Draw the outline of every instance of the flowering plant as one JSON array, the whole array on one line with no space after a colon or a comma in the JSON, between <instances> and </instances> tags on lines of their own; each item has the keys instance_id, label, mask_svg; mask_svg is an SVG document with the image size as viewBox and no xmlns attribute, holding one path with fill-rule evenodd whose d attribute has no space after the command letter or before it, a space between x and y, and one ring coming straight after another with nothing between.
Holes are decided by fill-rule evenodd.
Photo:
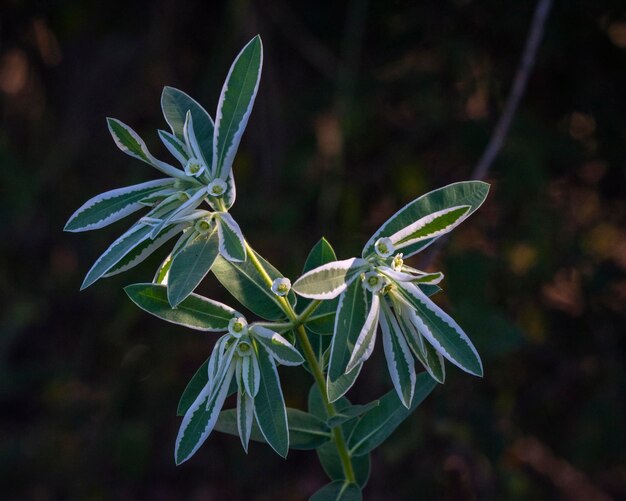
<instances>
[{"instance_id":1,"label":"flowering plant","mask_svg":"<svg viewBox=\"0 0 626 501\"><path fill-rule=\"evenodd\" d=\"M197 371L183 393L177 409L182 421L175 448L176 464L189 460L214 430L239 436L246 452L250 440L268 443L279 455L286 457L289 449L315 449L331 482L313 495L312 499L359 499L370 472L370 452L381 444L445 377L445 359L472 375L482 376L482 364L476 349L458 324L428 297L439 291L443 274L423 272L404 262L456 227L478 209L488 195L488 184L478 181L457 182L419 197L394 214L365 244L361 256L338 261L331 245L323 238L310 251L301 276L293 283L250 247L229 211L237 199L232 165L258 91L263 61L262 41L257 35L243 48L230 68L218 102L215 122L201 105L182 91L166 86L160 103L171 132L160 130L158 135L179 166L156 159L136 132L118 120L108 119L109 129L117 146L124 152L155 167L167 177L103 193L89 200L72 215L64 229L75 232L99 229L143 209L147 212L107 248L88 272L81 288L133 267L174 237L178 238L150 282L126 286L125 291L137 306L161 319L196 330L221 333L209 358ZM354 406L345 396L374 350L379 324L393 390L373 402ZM309 393L307 411L285 407L278 371L278 366L303 364L316 381ZM242 312L193 292L209 272L252 314L262 319L249 324ZM222 410L226 397L236 393L236 409ZM425 368L418 374L415 359Z\"/></svg>"}]
</instances>

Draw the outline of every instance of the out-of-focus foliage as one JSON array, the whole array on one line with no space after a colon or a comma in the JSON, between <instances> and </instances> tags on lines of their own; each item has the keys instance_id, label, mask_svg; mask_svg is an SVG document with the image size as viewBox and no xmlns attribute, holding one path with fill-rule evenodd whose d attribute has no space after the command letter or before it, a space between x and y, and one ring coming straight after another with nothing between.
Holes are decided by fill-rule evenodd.
<instances>
[{"instance_id":1,"label":"out-of-focus foliage","mask_svg":"<svg viewBox=\"0 0 626 501\"><path fill-rule=\"evenodd\" d=\"M164 0L152 2L28 2L9 0L0 5L0 294L3 304L0 328L0 481L5 498L241 498L252 494L260 477L266 499L304 499L324 483L324 473L302 453L290 452L290 463L283 463L265 446L253 443L246 461L236 438L217 434L185 467L173 468L171 451L161 445L176 434L178 394L210 351L212 339L145 317L120 293L123 283L148 280L160 257L120 278L106 279L81 295L76 292L90 263L120 230L117 226L79 239L59 231L70 214L89 194L145 180L150 168L119 156L107 133L105 115L123 116L158 154L158 138L148 132L161 125L157 103L163 85L175 85L208 104L217 100L223 74L208 68L228 68L230 55L255 33L262 33L266 49L264 79L235 166L247 203L232 210L260 251L293 277L314 241L303 237L287 251L280 242L295 235L327 235L341 259L356 254L365 238L403 204L429 189L468 177L488 138L515 71L534 5L532 1L322 2L295 5L284 0L199 3ZM375 454L368 492L372 499L529 499L625 497L626 493L625 381L626 241L625 121L626 111L626 11L622 1L576 1L555 3L534 73L504 149L489 175L493 192L480 214L458 229L433 267L445 271L446 307L472 337L484 358L485 379L475 381L450 368L447 380ZM389 389L380 353L362 372L367 381L349 395L354 403L365 402ZM289 406L306 408L305 376L287 368L282 375ZM223 301L227 291L212 283L204 293Z\"/></svg>"}]
</instances>

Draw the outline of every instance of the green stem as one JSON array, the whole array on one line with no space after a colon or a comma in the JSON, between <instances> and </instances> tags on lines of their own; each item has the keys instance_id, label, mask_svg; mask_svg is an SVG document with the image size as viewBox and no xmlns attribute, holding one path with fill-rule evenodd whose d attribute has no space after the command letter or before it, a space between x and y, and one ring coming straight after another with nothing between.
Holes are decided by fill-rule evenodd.
<instances>
[{"instance_id":1,"label":"green stem","mask_svg":"<svg viewBox=\"0 0 626 501\"><path fill-rule=\"evenodd\" d=\"M323 400L328 416L332 417L338 414L334 406L328 399L327 394L326 379L323 371L319 364L313 348L309 340L303 324L319 305L321 301L313 300L300 315L296 313L287 299L279 296L278 299L284 312L294 325L301 346ZM341 426L334 426L332 430L332 438L342 463L343 469L347 483L356 483L355 475L350 455ZM272 286L273 281L246 240L245 244L248 257L268 286Z\"/></svg>"}]
</instances>

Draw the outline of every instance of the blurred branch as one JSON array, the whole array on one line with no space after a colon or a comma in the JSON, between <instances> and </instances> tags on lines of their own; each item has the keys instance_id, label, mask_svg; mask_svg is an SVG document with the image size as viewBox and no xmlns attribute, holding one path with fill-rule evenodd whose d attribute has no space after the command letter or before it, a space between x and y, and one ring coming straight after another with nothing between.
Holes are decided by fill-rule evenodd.
<instances>
[{"instance_id":1,"label":"blurred branch","mask_svg":"<svg viewBox=\"0 0 626 501\"><path fill-rule=\"evenodd\" d=\"M533 69L537 53L542 37L546 20L552 5L552 0L539 0L536 6L524 50L503 110L492 135L490 141L477 164L470 179L484 179L501 149L508 133L519 104L525 92L529 77Z\"/></svg>"},{"instance_id":2,"label":"blurred branch","mask_svg":"<svg viewBox=\"0 0 626 501\"><path fill-rule=\"evenodd\" d=\"M534 67L536 56L543 34L546 20L552 6L553 0L539 0L536 6L520 62L516 71L510 91L508 95L502 112L493 132L489 142L473 171L470 179L477 180L484 179L488 173L501 149L507 136L519 104L525 92L530 75ZM430 251L422 260L421 267L428 268L436 258L448 237L444 236L433 245Z\"/></svg>"}]
</instances>

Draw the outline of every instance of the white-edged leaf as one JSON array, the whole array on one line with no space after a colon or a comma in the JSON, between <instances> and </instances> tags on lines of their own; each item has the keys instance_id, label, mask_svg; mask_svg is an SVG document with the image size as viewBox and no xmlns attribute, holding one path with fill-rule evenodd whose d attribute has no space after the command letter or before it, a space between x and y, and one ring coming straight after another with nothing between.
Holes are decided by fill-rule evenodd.
<instances>
[{"instance_id":1,"label":"white-edged leaf","mask_svg":"<svg viewBox=\"0 0 626 501\"><path fill-rule=\"evenodd\" d=\"M248 446L252 429L254 414L254 398L250 396L247 392L241 390L237 392L237 409L236 407L238 430L243 448L246 453L248 452Z\"/></svg>"},{"instance_id":2,"label":"white-edged leaf","mask_svg":"<svg viewBox=\"0 0 626 501\"><path fill-rule=\"evenodd\" d=\"M242 358L242 380L245 390L251 397L255 397L259 390L260 378L259 366L255 355Z\"/></svg>"},{"instance_id":3,"label":"white-edged leaf","mask_svg":"<svg viewBox=\"0 0 626 501\"><path fill-rule=\"evenodd\" d=\"M224 304L195 294L191 294L179 304L175 309L170 306L167 296L167 287L163 285L143 283L126 286L124 290L133 302L143 310L166 321L195 330L215 332L226 331L230 320L238 315L234 309Z\"/></svg>"},{"instance_id":4,"label":"white-edged leaf","mask_svg":"<svg viewBox=\"0 0 626 501\"><path fill-rule=\"evenodd\" d=\"M261 38L257 35L242 49L231 66L222 89L217 108L214 135L213 164L215 177L226 180L231 170L233 161L251 112L258 89L261 74L263 59L263 50Z\"/></svg>"},{"instance_id":5,"label":"white-edged leaf","mask_svg":"<svg viewBox=\"0 0 626 501\"><path fill-rule=\"evenodd\" d=\"M198 285L210 270L219 253L219 249L217 232L215 231L201 235L190 241L180 250L173 260L169 272L167 289L169 302L172 306L176 306L195 290Z\"/></svg>"},{"instance_id":6,"label":"white-edged leaf","mask_svg":"<svg viewBox=\"0 0 626 501\"><path fill-rule=\"evenodd\" d=\"M295 347L281 335L267 328L257 325L251 325L250 331L255 339L264 346L274 359L283 365L296 366L303 363L304 359Z\"/></svg>"},{"instance_id":7,"label":"white-edged leaf","mask_svg":"<svg viewBox=\"0 0 626 501\"><path fill-rule=\"evenodd\" d=\"M111 118L107 118L108 127L115 143L121 151L150 165L170 176L185 179L186 175L183 171L157 159L149 152L147 147L144 142L134 130L119 120Z\"/></svg>"},{"instance_id":8,"label":"white-edged leaf","mask_svg":"<svg viewBox=\"0 0 626 501\"><path fill-rule=\"evenodd\" d=\"M189 159L189 154L186 146L184 142L179 139L173 134L163 130L158 130L159 137L168 151L184 166Z\"/></svg>"},{"instance_id":9,"label":"white-edged leaf","mask_svg":"<svg viewBox=\"0 0 626 501\"><path fill-rule=\"evenodd\" d=\"M358 337L366 320L368 312L367 298L360 280L355 280L341 295L335 321L334 333L332 337L328 370L327 375L328 398L332 402L336 401L348 391L353 384L363 366L359 365L346 375L346 368Z\"/></svg>"},{"instance_id":10,"label":"white-edged leaf","mask_svg":"<svg viewBox=\"0 0 626 501\"><path fill-rule=\"evenodd\" d=\"M210 172L211 158L206 159L204 154L201 148L195 132L193 119L191 112L187 112L183 130L183 135L188 151L197 159L202 161Z\"/></svg>"},{"instance_id":11,"label":"white-edged leaf","mask_svg":"<svg viewBox=\"0 0 626 501\"><path fill-rule=\"evenodd\" d=\"M227 187L226 192L223 196L224 201L226 209L230 209L234 204L236 200L236 187L234 175L231 169L227 181Z\"/></svg>"},{"instance_id":12,"label":"white-edged leaf","mask_svg":"<svg viewBox=\"0 0 626 501\"><path fill-rule=\"evenodd\" d=\"M176 440L175 455L175 461L178 465L188 460L206 440L213 429L228 392L235 366L231 364L219 386L215 391L207 385L200 393L188 410L184 417Z\"/></svg>"},{"instance_id":13,"label":"white-edged leaf","mask_svg":"<svg viewBox=\"0 0 626 501\"><path fill-rule=\"evenodd\" d=\"M378 324L380 308L380 298L378 294L373 293L369 311L354 346L350 359L346 368L346 373L351 372L356 366L365 362L370 356L374 349Z\"/></svg>"},{"instance_id":14,"label":"white-edged leaf","mask_svg":"<svg viewBox=\"0 0 626 501\"><path fill-rule=\"evenodd\" d=\"M229 213L225 212L216 213L217 228L219 239L220 254L229 261L234 262L243 262L246 258L246 251L244 238L239 226Z\"/></svg>"},{"instance_id":15,"label":"white-edged leaf","mask_svg":"<svg viewBox=\"0 0 626 501\"><path fill-rule=\"evenodd\" d=\"M204 157L207 162L207 168L211 170L213 147L214 125L213 120L207 111L196 101L184 92L168 86L164 87L161 99L161 104L164 116L171 129L174 134L180 141L184 141L184 124L187 112L189 111L193 119L195 135Z\"/></svg>"},{"instance_id":16,"label":"white-edged leaf","mask_svg":"<svg viewBox=\"0 0 626 501\"><path fill-rule=\"evenodd\" d=\"M187 242L190 238L194 238L198 235L192 227L182 234L175 244L171 252L163 261L155 273L153 280L155 284L167 285L169 274L169 270L174 258Z\"/></svg>"},{"instance_id":17,"label":"white-edged leaf","mask_svg":"<svg viewBox=\"0 0 626 501\"><path fill-rule=\"evenodd\" d=\"M96 261L87 274L81 286L81 290L87 288L104 275L123 258L129 252L143 241L148 238L151 228L141 223L137 223L112 243Z\"/></svg>"},{"instance_id":18,"label":"white-edged leaf","mask_svg":"<svg viewBox=\"0 0 626 501\"><path fill-rule=\"evenodd\" d=\"M407 283L401 283L401 290L414 308L410 310L411 320L421 334L432 344L435 349L451 362L468 373L479 376L483 376L483 369L479 354L470 340L457 323L446 313L429 299L417 286Z\"/></svg>"},{"instance_id":19,"label":"white-edged leaf","mask_svg":"<svg viewBox=\"0 0 626 501\"><path fill-rule=\"evenodd\" d=\"M351 258L344 260L331 262L318 267L304 274L293 284L292 289L298 294L307 298L325 300L335 298L345 290L370 264L363 259L357 258Z\"/></svg>"},{"instance_id":20,"label":"white-edged leaf","mask_svg":"<svg viewBox=\"0 0 626 501\"><path fill-rule=\"evenodd\" d=\"M375 253L374 244L379 238L390 237L425 216L444 209L466 205L471 207L466 216L470 215L480 207L486 198L489 191L489 184L479 181L466 181L448 185L423 195L406 205L386 221L370 238L363 249L362 256L366 257ZM402 249L405 259L424 249L438 237L433 237L407 246Z\"/></svg>"},{"instance_id":21,"label":"white-edged leaf","mask_svg":"<svg viewBox=\"0 0 626 501\"><path fill-rule=\"evenodd\" d=\"M134 267L142 262L165 243L180 233L188 225L184 224L179 224L165 227L162 232L153 239L145 239L130 251L115 265L103 276L107 278L126 271Z\"/></svg>"},{"instance_id":22,"label":"white-edged leaf","mask_svg":"<svg viewBox=\"0 0 626 501\"><path fill-rule=\"evenodd\" d=\"M192 212L201 204L206 193L206 188L202 188L197 190L194 194L189 197L189 199L182 203L168 214L163 216L160 222L154 226L150 236L151 238L155 238L162 230L165 226L175 219L186 215Z\"/></svg>"},{"instance_id":23,"label":"white-edged leaf","mask_svg":"<svg viewBox=\"0 0 626 501\"><path fill-rule=\"evenodd\" d=\"M173 186L175 180L167 178L147 182L108 191L90 199L74 212L65 225L64 231L75 232L87 231L102 228L127 216L145 207L141 202L146 196L161 192L165 189Z\"/></svg>"},{"instance_id":24,"label":"white-edged leaf","mask_svg":"<svg viewBox=\"0 0 626 501\"><path fill-rule=\"evenodd\" d=\"M259 390L255 398L255 417L262 434L268 444L282 457L286 457L289 449L289 436L286 409L277 369L272 357L262 344L256 342L256 350L261 377Z\"/></svg>"},{"instance_id":25,"label":"white-edged leaf","mask_svg":"<svg viewBox=\"0 0 626 501\"><path fill-rule=\"evenodd\" d=\"M397 251L406 247L427 239L436 238L451 231L464 221L468 216L472 206L466 205L456 206L440 210L423 217L389 237Z\"/></svg>"},{"instance_id":26,"label":"white-edged leaf","mask_svg":"<svg viewBox=\"0 0 626 501\"><path fill-rule=\"evenodd\" d=\"M414 392L416 379L415 365L411 352L398 323L391 311L386 302L383 302L382 312L380 323L383 336L383 346L389 372L392 382L397 393L404 406L408 409L410 407Z\"/></svg>"}]
</instances>

